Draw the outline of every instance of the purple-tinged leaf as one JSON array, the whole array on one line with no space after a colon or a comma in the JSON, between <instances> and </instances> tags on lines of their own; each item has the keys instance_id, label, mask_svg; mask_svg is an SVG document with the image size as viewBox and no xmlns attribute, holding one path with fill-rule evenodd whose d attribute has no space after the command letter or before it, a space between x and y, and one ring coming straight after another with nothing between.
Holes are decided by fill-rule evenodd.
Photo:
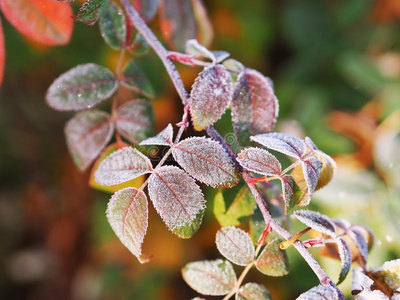
<instances>
[{"instance_id":1,"label":"purple-tinged leaf","mask_svg":"<svg viewBox=\"0 0 400 300\"><path fill-rule=\"evenodd\" d=\"M298 159L302 158L306 151L305 143L300 139L296 137L289 134L282 133L278 133L274 132L275 133L270 133L260 134L255 136L251 136L250 139L268 148Z\"/></svg>"},{"instance_id":2,"label":"purple-tinged leaf","mask_svg":"<svg viewBox=\"0 0 400 300\"><path fill-rule=\"evenodd\" d=\"M348 234L356 246L359 252L364 263L366 263L368 260L368 245L366 240L364 236L360 230L356 228L351 228L348 232Z\"/></svg>"},{"instance_id":3,"label":"purple-tinged leaf","mask_svg":"<svg viewBox=\"0 0 400 300\"><path fill-rule=\"evenodd\" d=\"M268 290L263 286L256 283L246 283L245 285L241 286L235 296L235 300L272 300L272 298Z\"/></svg>"},{"instance_id":4,"label":"purple-tinged leaf","mask_svg":"<svg viewBox=\"0 0 400 300\"><path fill-rule=\"evenodd\" d=\"M68 148L74 162L81 171L85 170L100 153L110 140L114 131L114 127L110 115L104 112L95 110L85 111L77 114L74 118L67 122L65 129L65 134Z\"/></svg>"},{"instance_id":5,"label":"purple-tinged leaf","mask_svg":"<svg viewBox=\"0 0 400 300\"><path fill-rule=\"evenodd\" d=\"M234 131L240 145L248 145L250 136L257 134L271 132L274 128L278 114L278 101L270 84L262 74L254 70L246 69L238 77L236 83L232 103L232 118Z\"/></svg>"},{"instance_id":6,"label":"purple-tinged leaf","mask_svg":"<svg viewBox=\"0 0 400 300\"><path fill-rule=\"evenodd\" d=\"M208 138L200 137L192 137L184 140L177 144L173 149L173 157L190 175L199 181L214 187L230 187L236 185L239 181L238 173L231 158L219 143Z\"/></svg>"},{"instance_id":7,"label":"purple-tinged leaf","mask_svg":"<svg viewBox=\"0 0 400 300\"><path fill-rule=\"evenodd\" d=\"M171 146L173 143L173 128L171 124L168 124L168 126L155 136L142 141L139 145L156 145Z\"/></svg>"},{"instance_id":8,"label":"purple-tinged leaf","mask_svg":"<svg viewBox=\"0 0 400 300\"><path fill-rule=\"evenodd\" d=\"M138 258L141 263L146 262L141 255L141 248L148 226L148 204L146 195L141 191L135 188L126 188L121 190L120 190L113 195L108 204L106 214L107 214L107 218L113 230L121 241L129 250L133 254Z\"/></svg>"},{"instance_id":9,"label":"purple-tinged leaf","mask_svg":"<svg viewBox=\"0 0 400 300\"><path fill-rule=\"evenodd\" d=\"M231 226L227 226L221 228L216 235L216 244L217 248L222 255L233 263L238 265L245 266L254 261L255 251L254 246L251 240L249 235L244 231L238 228Z\"/></svg>"},{"instance_id":10,"label":"purple-tinged leaf","mask_svg":"<svg viewBox=\"0 0 400 300\"><path fill-rule=\"evenodd\" d=\"M108 3L108 1L106 0L85 0L87 1L83 4L74 18L78 21L83 23L87 25L93 25L97 22L100 13Z\"/></svg>"},{"instance_id":11,"label":"purple-tinged leaf","mask_svg":"<svg viewBox=\"0 0 400 300\"><path fill-rule=\"evenodd\" d=\"M321 172L322 164L319 160L313 157L311 157L306 159L301 162L302 166L303 173L307 186L308 191L310 195L311 196L313 192L314 192L318 182L319 176ZM305 204L306 205L309 203Z\"/></svg>"},{"instance_id":12,"label":"purple-tinged leaf","mask_svg":"<svg viewBox=\"0 0 400 300\"><path fill-rule=\"evenodd\" d=\"M217 296L227 295L235 286L237 281L235 272L230 262L218 259L211 261L201 261L189 263L182 269L182 274L184 279L189 286L196 291L204 295Z\"/></svg>"},{"instance_id":13,"label":"purple-tinged leaf","mask_svg":"<svg viewBox=\"0 0 400 300\"><path fill-rule=\"evenodd\" d=\"M365 274L361 267L353 269L353 274L352 289L351 293L356 300L389 300L389 297L388 297L378 289L372 290L372 286L374 285L374 281Z\"/></svg>"},{"instance_id":14,"label":"purple-tinged leaf","mask_svg":"<svg viewBox=\"0 0 400 300\"><path fill-rule=\"evenodd\" d=\"M275 277L287 275L289 271L289 264L287 255L285 251L280 249L280 244L282 240L278 238L276 238L267 243L261 253L258 257L256 261L256 268L262 273L266 275Z\"/></svg>"},{"instance_id":15,"label":"purple-tinged leaf","mask_svg":"<svg viewBox=\"0 0 400 300\"><path fill-rule=\"evenodd\" d=\"M126 19L125 15L123 11L116 3L111 2L101 11L99 19L99 24L101 35L105 41L108 46L115 50L119 50L124 47L127 33L126 23Z\"/></svg>"},{"instance_id":16,"label":"purple-tinged leaf","mask_svg":"<svg viewBox=\"0 0 400 300\"><path fill-rule=\"evenodd\" d=\"M152 105L148 101L140 99L136 99L127 102L120 106L117 110L113 118L116 126L117 131L125 138L131 142L137 144L141 141L150 136L154 134L154 118L153 114Z\"/></svg>"},{"instance_id":17,"label":"purple-tinged leaf","mask_svg":"<svg viewBox=\"0 0 400 300\"><path fill-rule=\"evenodd\" d=\"M397 291L395 292L400 293L400 259L395 259L397 260L392 260L384 263L381 267L371 270L371 273L374 279L382 283L392 291Z\"/></svg>"},{"instance_id":18,"label":"purple-tinged leaf","mask_svg":"<svg viewBox=\"0 0 400 300\"><path fill-rule=\"evenodd\" d=\"M141 69L134 60L130 60L125 67L122 73L120 80L121 85L131 90L148 98L154 98L154 90L147 77Z\"/></svg>"},{"instance_id":19,"label":"purple-tinged leaf","mask_svg":"<svg viewBox=\"0 0 400 300\"><path fill-rule=\"evenodd\" d=\"M300 295L296 300L338 300L339 298L337 291L332 287L330 286L325 286L319 285L315 287Z\"/></svg>"},{"instance_id":20,"label":"purple-tinged leaf","mask_svg":"<svg viewBox=\"0 0 400 300\"><path fill-rule=\"evenodd\" d=\"M341 261L341 270L339 275L338 284L342 283L343 281L346 277L350 269L352 261L352 255L350 246L347 241L343 238L337 238L336 243L338 247L338 250Z\"/></svg>"},{"instance_id":21,"label":"purple-tinged leaf","mask_svg":"<svg viewBox=\"0 0 400 300\"><path fill-rule=\"evenodd\" d=\"M245 169L259 174L273 176L279 176L281 172L281 165L277 158L264 149L256 148L248 148L241 151L238 155L237 159L241 166Z\"/></svg>"},{"instance_id":22,"label":"purple-tinged leaf","mask_svg":"<svg viewBox=\"0 0 400 300\"><path fill-rule=\"evenodd\" d=\"M118 83L113 74L108 69L98 65L89 63L89 64L80 65L68 71L57 78L48 89L46 96L46 100L49 106L54 109L63 111L72 110L80 110L90 108L110 97L116 90L118 86Z\"/></svg>"},{"instance_id":23,"label":"purple-tinged leaf","mask_svg":"<svg viewBox=\"0 0 400 300\"><path fill-rule=\"evenodd\" d=\"M334 225L330 219L330 218L325 215L319 213L314 211L306 210L298 210L293 213L293 216L297 218L299 221L317 231L332 237L336 237L336 230Z\"/></svg>"},{"instance_id":24,"label":"purple-tinged leaf","mask_svg":"<svg viewBox=\"0 0 400 300\"><path fill-rule=\"evenodd\" d=\"M224 113L228 105L231 98L231 78L229 73L223 65L215 65L204 69L198 76L193 84L190 96L190 106L194 129L199 131L205 129L216 122Z\"/></svg>"},{"instance_id":25,"label":"purple-tinged leaf","mask_svg":"<svg viewBox=\"0 0 400 300\"><path fill-rule=\"evenodd\" d=\"M185 49L186 53L195 57L204 58L208 59L215 63L216 59L216 58L212 52L202 45L195 39L191 39L186 42Z\"/></svg>"},{"instance_id":26,"label":"purple-tinged leaf","mask_svg":"<svg viewBox=\"0 0 400 300\"><path fill-rule=\"evenodd\" d=\"M138 150L131 147L125 147L114 152L100 163L95 173L95 181L101 185L107 186L119 184L128 181L152 171L152 166L150 160Z\"/></svg>"},{"instance_id":27,"label":"purple-tinged leaf","mask_svg":"<svg viewBox=\"0 0 400 300\"><path fill-rule=\"evenodd\" d=\"M173 166L163 166L155 171L150 177L148 186L149 194L155 208L169 229L182 238L188 238L197 230L202 219L198 215L202 213L205 207L205 202L204 197L200 188L190 176L182 170ZM193 230L189 230L191 227Z\"/></svg>"},{"instance_id":28,"label":"purple-tinged leaf","mask_svg":"<svg viewBox=\"0 0 400 300\"><path fill-rule=\"evenodd\" d=\"M292 209L296 204L296 198L299 191L299 188L296 183L292 176L288 175L283 175L285 176L280 177L280 179L282 187L282 194L285 205L285 214L287 214L291 208Z\"/></svg>"}]
</instances>

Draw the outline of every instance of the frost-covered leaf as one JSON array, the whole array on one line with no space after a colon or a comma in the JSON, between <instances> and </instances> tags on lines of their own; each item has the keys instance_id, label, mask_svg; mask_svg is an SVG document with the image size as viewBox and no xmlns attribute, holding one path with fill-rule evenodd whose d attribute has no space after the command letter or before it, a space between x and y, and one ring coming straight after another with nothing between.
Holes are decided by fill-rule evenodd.
<instances>
[{"instance_id":1,"label":"frost-covered leaf","mask_svg":"<svg viewBox=\"0 0 400 300\"><path fill-rule=\"evenodd\" d=\"M138 33L136 33L136 35L132 43L128 48L130 51L132 53L136 55L141 55L147 53L148 49L149 49L149 45L145 38L144 38L142 34Z\"/></svg>"},{"instance_id":2,"label":"frost-covered leaf","mask_svg":"<svg viewBox=\"0 0 400 300\"><path fill-rule=\"evenodd\" d=\"M215 62L218 63L220 63L229 57L231 55L228 52L224 51L211 51L215 58Z\"/></svg>"},{"instance_id":3,"label":"frost-covered leaf","mask_svg":"<svg viewBox=\"0 0 400 300\"><path fill-rule=\"evenodd\" d=\"M251 136L250 139L266 147L279 152L295 158L300 159L304 155L306 151L306 147L304 142L300 139L289 134L281 133L273 132L275 133L270 133L260 134L255 136Z\"/></svg>"},{"instance_id":4,"label":"frost-covered leaf","mask_svg":"<svg viewBox=\"0 0 400 300\"><path fill-rule=\"evenodd\" d=\"M195 39L191 39L186 42L185 48L185 52L190 55L192 55L196 57L205 58L211 60L212 62L216 61L216 58L212 52L202 45Z\"/></svg>"},{"instance_id":5,"label":"frost-covered leaf","mask_svg":"<svg viewBox=\"0 0 400 300\"><path fill-rule=\"evenodd\" d=\"M348 234L356 246L361 257L364 263L366 263L368 260L368 246L366 238L364 236L360 230L356 228L351 228L348 232Z\"/></svg>"},{"instance_id":6,"label":"frost-covered leaf","mask_svg":"<svg viewBox=\"0 0 400 300\"><path fill-rule=\"evenodd\" d=\"M303 173L307 186L308 191L310 195L314 192L318 182L322 166L321 162L317 159L313 157L311 157L306 159L301 162Z\"/></svg>"},{"instance_id":7,"label":"frost-covered leaf","mask_svg":"<svg viewBox=\"0 0 400 300\"><path fill-rule=\"evenodd\" d=\"M184 0L160 0L160 22L162 35L168 44L169 48L181 52L185 51L185 44L187 40L196 38L197 32L196 19L195 21L192 1Z\"/></svg>"},{"instance_id":8,"label":"frost-covered leaf","mask_svg":"<svg viewBox=\"0 0 400 300\"><path fill-rule=\"evenodd\" d=\"M330 286L325 286L319 285L315 287L300 295L296 300L338 300L339 298L337 291L332 287Z\"/></svg>"},{"instance_id":9,"label":"frost-covered leaf","mask_svg":"<svg viewBox=\"0 0 400 300\"><path fill-rule=\"evenodd\" d=\"M2 27L1 18L0 19L0 86L1 86L4 74L5 58L5 48L4 39L4 35Z\"/></svg>"},{"instance_id":10,"label":"frost-covered leaf","mask_svg":"<svg viewBox=\"0 0 400 300\"><path fill-rule=\"evenodd\" d=\"M0 4L1 10L5 17L16 29L29 38L46 45L54 46L67 44L70 40L73 29L73 12L70 3L66 3L44 0L0 0Z\"/></svg>"},{"instance_id":11,"label":"frost-covered leaf","mask_svg":"<svg viewBox=\"0 0 400 300\"><path fill-rule=\"evenodd\" d=\"M232 82L235 84L239 75L244 69L245 68L243 64L240 62L234 59L226 59L222 64L229 70L233 70L229 73L231 74ZM232 71L236 71L237 72L232 72Z\"/></svg>"},{"instance_id":12,"label":"frost-covered leaf","mask_svg":"<svg viewBox=\"0 0 400 300\"><path fill-rule=\"evenodd\" d=\"M81 171L85 170L100 153L110 140L114 130L114 126L111 120L110 115L104 112L95 110L80 112L73 118L66 123L65 130L65 134L68 148L74 162Z\"/></svg>"},{"instance_id":13,"label":"frost-covered leaf","mask_svg":"<svg viewBox=\"0 0 400 300\"><path fill-rule=\"evenodd\" d=\"M246 284L240 287L238 292L235 296L235 300L272 300L272 298L269 292L264 286L254 283L246 283Z\"/></svg>"},{"instance_id":14,"label":"frost-covered leaf","mask_svg":"<svg viewBox=\"0 0 400 300\"><path fill-rule=\"evenodd\" d=\"M234 263L238 265L245 266L253 261L255 253L254 246L248 234L244 231L238 228L231 226L225 226L218 231L216 235L216 244L217 248L222 255L229 260Z\"/></svg>"},{"instance_id":15,"label":"frost-covered leaf","mask_svg":"<svg viewBox=\"0 0 400 300\"><path fill-rule=\"evenodd\" d=\"M352 261L352 255L351 251L350 246L347 241L343 238L339 238L335 241L338 247L338 251L340 256L341 262L341 270L339 276L338 283L336 284L340 284L346 277L350 269Z\"/></svg>"},{"instance_id":16,"label":"frost-covered leaf","mask_svg":"<svg viewBox=\"0 0 400 300\"><path fill-rule=\"evenodd\" d=\"M57 110L80 110L90 108L96 105L102 101L112 96L112 94L116 91L118 84L113 74L108 69L98 65L89 63L89 64L80 65L68 71L57 78L52 84L48 90L46 96L46 100L49 106Z\"/></svg>"},{"instance_id":17,"label":"frost-covered leaf","mask_svg":"<svg viewBox=\"0 0 400 300\"><path fill-rule=\"evenodd\" d=\"M156 145L171 146L173 143L173 128L171 124L168 124L168 126L155 136L144 140L139 144L141 145Z\"/></svg>"},{"instance_id":18,"label":"frost-covered leaf","mask_svg":"<svg viewBox=\"0 0 400 300\"><path fill-rule=\"evenodd\" d=\"M361 267L353 269L353 274L352 289L351 293L355 298L357 300L389 300L389 298L381 291L377 289L373 290L371 289L374 283L374 281L370 278L363 272Z\"/></svg>"},{"instance_id":19,"label":"frost-covered leaf","mask_svg":"<svg viewBox=\"0 0 400 300\"><path fill-rule=\"evenodd\" d=\"M86 1L79 10L79 11L75 17L76 20L83 23L87 25L94 25L97 21L101 12L108 3L108 1L106 0L86 0Z\"/></svg>"},{"instance_id":20,"label":"frost-covered leaf","mask_svg":"<svg viewBox=\"0 0 400 300\"><path fill-rule=\"evenodd\" d=\"M214 202L214 206L213 211L216 218L221 226L238 226L242 223L240 222L247 217L252 215L256 206L256 203L254 198L250 192L247 186L239 185L235 187L230 189L222 189L215 195Z\"/></svg>"},{"instance_id":21,"label":"frost-covered leaf","mask_svg":"<svg viewBox=\"0 0 400 300\"><path fill-rule=\"evenodd\" d=\"M251 135L263 133L271 132L274 128L278 114L278 101L270 84L262 74L254 70L246 69L238 77L236 83L232 103L232 120L235 134L240 145L244 146L249 144Z\"/></svg>"},{"instance_id":22,"label":"frost-covered leaf","mask_svg":"<svg viewBox=\"0 0 400 300\"><path fill-rule=\"evenodd\" d=\"M321 213L309 210L298 210L293 213L294 218L295 217L301 222L307 226L317 231L330 236L332 237L336 237L336 230L334 225L330 219L330 218L325 215L321 214Z\"/></svg>"},{"instance_id":23,"label":"frost-covered leaf","mask_svg":"<svg viewBox=\"0 0 400 300\"><path fill-rule=\"evenodd\" d=\"M125 147L113 153L102 161L95 173L95 180L101 185L106 185L106 186L119 184L131 180L144 174L152 172L152 166L150 160L138 150L131 147Z\"/></svg>"},{"instance_id":24,"label":"frost-covered leaf","mask_svg":"<svg viewBox=\"0 0 400 300\"><path fill-rule=\"evenodd\" d=\"M281 171L281 165L277 158L264 149L256 148L248 148L241 151L238 155L237 159L241 166L246 169L253 172L264 175L275 176L280 175Z\"/></svg>"},{"instance_id":25,"label":"frost-covered leaf","mask_svg":"<svg viewBox=\"0 0 400 300\"><path fill-rule=\"evenodd\" d=\"M381 282L386 286L392 291L396 291L400 294L400 259L396 259L396 260L389 261L384 263L381 267L371 270L372 275L374 279Z\"/></svg>"},{"instance_id":26,"label":"frost-covered leaf","mask_svg":"<svg viewBox=\"0 0 400 300\"><path fill-rule=\"evenodd\" d=\"M127 88L132 90L137 93L149 98L154 98L154 90L147 77L141 69L134 60L130 60L127 64L124 69L122 75L120 79L121 85Z\"/></svg>"},{"instance_id":27,"label":"frost-covered leaf","mask_svg":"<svg viewBox=\"0 0 400 300\"><path fill-rule=\"evenodd\" d=\"M148 204L146 195L141 191L135 188L127 188L120 190L113 195L108 204L106 214L107 214L107 218L113 230L121 241L129 250L133 254L142 262L144 260L141 256L141 248L148 225Z\"/></svg>"},{"instance_id":28,"label":"frost-covered leaf","mask_svg":"<svg viewBox=\"0 0 400 300\"><path fill-rule=\"evenodd\" d=\"M190 176L182 170L173 166L163 166L155 171L150 177L148 186L149 194L155 208L169 229L182 238L188 238L187 233L189 232L186 228L193 228L191 235L195 232L201 222L201 217L199 221L199 214L205 209L205 202L204 197L200 188Z\"/></svg>"},{"instance_id":29,"label":"frost-covered leaf","mask_svg":"<svg viewBox=\"0 0 400 300\"><path fill-rule=\"evenodd\" d=\"M136 99L127 102L120 106L117 110L114 116L114 120L116 127L117 131L125 138L131 142L137 144L141 141L150 136L154 135L154 120L153 111L151 103L145 100L140 99Z\"/></svg>"},{"instance_id":30,"label":"frost-covered leaf","mask_svg":"<svg viewBox=\"0 0 400 300\"><path fill-rule=\"evenodd\" d=\"M299 190L299 188L296 183L292 176L288 175L283 175L285 176L280 177L280 179L282 187L282 195L285 205L285 214L287 214L291 208L292 209L296 204L296 198L298 194Z\"/></svg>"},{"instance_id":31,"label":"frost-covered leaf","mask_svg":"<svg viewBox=\"0 0 400 300\"><path fill-rule=\"evenodd\" d=\"M208 138L200 137L192 137L184 140L177 144L173 149L173 155L175 160L193 177L201 182L214 187L230 187L236 185L239 181L238 173L231 158L221 145L221 144Z\"/></svg>"},{"instance_id":32,"label":"frost-covered leaf","mask_svg":"<svg viewBox=\"0 0 400 300\"><path fill-rule=\"evenodd\" d=\"M154 17L157 11L160 1L161 0L136 0L132 2L138 11L141 16L146 22L150 22Z\"/></svg>"},{"instance_id":33,"label":"frost-covered leaf","mask_svg":"<svg viewBox=\"0 0 400 300\"><path fill-rule=\"evenodd\" d=\"M110 2L102 11L99 18L99 23L101 34L106 43L114 50L119 50L125 46L125 42L127 34L126 23L126 19L125 15L123 11L115 2Z\"/></svg>"},{"instance_id":34,"label":"frost-covered leaf","mask_svg":"<svg viewBox=\"0 0 400 300\"><path fill-rule=\"evenodd\" d=\"M287 255L285 251L280 249L280 244L282 240L277 237L266 244L260 255L258 257L256 261L256 268L262 273L269 276L274 276L274 277L287 275L289 271L289 264Z\"/></svg>"},{"instance_id":35,"label":"frost-covered leaf","mask_svg":"<svg viewBox=\"0 0 400 300\"><path fill-rule=\"evenodd\" d=\"M193 84L190 96L190 106L193 123L195 130L202 130L214 124L224 113L228 105L231 98L231 78L229 73L223 65L215 65L204 69L198 76Z\"/></svg>"},{"instance_id":36,"label":"frost-covered leaf","mask_svg":"<svg viewBox=\"0 0 400 300\"><path fill-rule=\"evenodd\" d=\"M232 266L229 261L224 261L220 259L210 261L201 261L189 263L182 269L182 274L184 279L189 286L196 291L204 295L219 296L226 295L235 287L236 281L236 275Z\"/></svg>"}]
</instances>

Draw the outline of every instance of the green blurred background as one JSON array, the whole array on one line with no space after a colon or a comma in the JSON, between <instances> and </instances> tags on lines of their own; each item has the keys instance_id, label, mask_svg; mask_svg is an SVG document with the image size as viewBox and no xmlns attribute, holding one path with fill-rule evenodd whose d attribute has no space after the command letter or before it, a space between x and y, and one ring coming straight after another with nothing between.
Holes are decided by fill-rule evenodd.
<instances>
[{"instance_id":1,"label":"green blurred background","mask_svg":"<svg viewBox=\"0 0 400 300\"><path fill-rule=\"evenodd\" d=\"M81 175L74 166L65 146L63 126L73 114L53 111L45 104L44 97L47 88L58 75L81 63L93 62L110 67L115 66L118 55L107 47L100 36L98 26L90 27L76 23L71 44L56 48L48 48L27 41L2 17L6 41L6 72L0 95L0 299L189 299L197 295L181 278L180 268L190 261L220 258L214 243L219 226L212 213L214 190L204 189L208 206L202 227L191 240L180 240L167 230L151 206L148 232L143 251L155 255L150 263L142 265L123 247L108 224L104 214L110 194L88 188L89 170ZM370 226L376 234L376 241L370 255L369 268L400 256L400 81L400 2L396 0L343 0L331 1L309 0L265 1L205 0L215 32L212 49L229 51L232 57L272 78L280 106L277 130L302 136L309 135L319 147L337 160L339 169L333 182L314 196L311 207L332 217L345 218L354 223ZM179 121L182 106L158 58L150 51L136 60L145 69L156 90L154 105L157 131ZM252 270L245 280L264 284L276 299L294 299L301 293L318 284L318 280L300 256L289 249L290 275L280 278L271 278ZM317 251L312 250L331 277L337 278L341 262L319 256ZM179 66L184 82L189 88L200 69ZM229 133L229 113L216 126L224 135ZM350 275L340 287L349 295L351 280ZM159 36L158 18L151 25ZM108 109L110 104L104 103L101 108ZM189 130L188 136L196 133Z\"/></svg>"}]
</instances>

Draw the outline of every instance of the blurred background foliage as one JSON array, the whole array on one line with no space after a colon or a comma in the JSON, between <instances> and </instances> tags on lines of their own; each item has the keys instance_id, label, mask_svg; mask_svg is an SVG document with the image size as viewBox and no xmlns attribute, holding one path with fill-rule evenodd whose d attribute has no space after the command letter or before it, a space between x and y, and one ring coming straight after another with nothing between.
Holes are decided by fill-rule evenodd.
<instances>
[{"instance_id":1,"label":"blurred background foliage","mask_svg":"<svg viewBox=\"0 0 400 300\"><path fill-rule=\"evenodd\" d=\"M182 280L180 270L189 261L220 258L214 243L219 226L212 212L214 195L218 190L204 189L208 206L202 227L191 240L180 240L167 230L150 205L149 231L144 244L144 252L155 255L150 263L142 265L121 244L110 228L104 214L110 194L94 190L88 186L90 171L82 174L74 167L64 142L63 125L73 114L53 111L45 104L44 97L47 88L58 75L80 63L94 62L114 68L119 54L107 48L102 40L97 26L91 27L76 23L71 43L65 47L48 48L25 39L3 18L7 54L5 78L0 93L0 299L189 299L196 294ZM400 251L400 95L400 4L399 0L277 1L254 0L246 1L225 0L217 1L209 0L205 1L215 32L213 49L229 51L232 57L272 78L280 105L278 130L301 136L309 135L322 150L332 155L337 160L339 169L332 183L315 194L310 207L335 218L345 218L354 223L370 226L376 234L376 241L370 255L369 267L380 266L384 261L399 257ZM156 90L156 98L153 102L158 132L168 124L179 122L182 106L158 58L150 51L136 59L148 75ZM297 253L289 249L290 275L280 278L267 277L257 272L250 272L246 280L265 284L275 299L292 299L318 283L316 277ZM337 279L340 262L320 256L317 250L312 250L330 275ZM200 69L179 66L184 82L189 88ZM216 126L224 134L230 134L229 113ZM351 275L340 287L349 295ZM151 25L159 35L158 19ZM196 134L189 130L187 136ZM154 153L156 160L161 153ZM109 109L107 102L102 108Z\"/></svg>"}]
</instances>

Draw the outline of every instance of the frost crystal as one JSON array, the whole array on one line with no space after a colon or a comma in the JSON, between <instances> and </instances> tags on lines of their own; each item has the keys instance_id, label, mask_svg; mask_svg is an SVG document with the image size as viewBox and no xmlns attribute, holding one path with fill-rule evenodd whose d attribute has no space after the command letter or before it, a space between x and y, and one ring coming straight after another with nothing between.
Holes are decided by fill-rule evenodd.
<instances>
[{"instance_id":1,"label":"frost crystal","mask_svg":"<svg viewBox=\"0 0 400 300\"><path fill-rule=\"evenodd\" d=\"M309 194L311 195L314 191L317 185L322 166L321 162L317 159L313 157L311 157L301 162L304 176L307 186Z\"/></svg>"},{"instance_id":2,"label":"frost crystal","mask_svg":"<svg viewBox=\"0 0 400 300\"><path fill-rule=\"evenodd\" d=\"M235 287L236 281L236 275L231 264L227 261L219 259L211 261L200 261L187 264L182 270L182 274L184 279L189 286L196 291L204 295L219 296L226 295Z\"/></svg>"},{"instance_id":3,"label":"frost crystal","mask_svg":"<svg viewBox=\"0 0 400 300\"><path fill-rule=\"evenodd\" d=\"M350 237L353 241L355 245L356 245L361 256L365 263L368 259L368 245L366 240L364 236L359 229L355 228L351 228L348 232L348 233Z\"/></svg>"},{"instance_id":4,"label":"frost crystal","mask_svg":"<svg viewBox=\"0 0 400 300\"><path fill-rule=\"evenodd\" d=\"M173 143L173 128L171 124L168 124L168 126L158 134L155 136L142 141L139 145L158 145L171 146Z\"/></svg>"},{"instance_id":5,"label":"frost crystal","mask_svg":"<svg viewBox=\"0 0 400 300\"><path fill-rule=\"evenodd\" d=\"M288 175L283 175L285 176L280 177L282 188L283 199L285 204L285 213L287 213L290 209L296 205L295 200L296 196L296 192L298 188L292 176Z\"/></svg>"},{"instance_id":6,"label":"frost crystal","mask_svg":"<svg viewBox=\"0 0 400 300\"><path fill-rule=\"evenodd\" d=\"M269 276L283 276L288 274L289 270L288 258L286 252L280 249L280 244L282 240L277 238L275 238L266 245L261 253L258 257L256 263L256 268L262 273Z\"/></svg>"},{"instance_id":7,"label":"frost crystal","mask_svg":"<svg viewBox=\"0 0 400 300\"><path fill-rule=\"evenodd\" d=\"M190 176L182 170L173 166L163 166L155 171L150 177L148 186L149 194L155 208L169 229L173 231L179 230L182 227L193 225L193 228L197 226L195 223L196 217L205 207L205 202L204 197L200 188Z\"/></svg>"},{"instance_id":8,"label":"frost crystal","mask_svg":"<svg viewBox=\"0 0 400 300\"><path fill-rule=\"evenodd\" d=\"M330 286L325 286L319 285L315 287L300 295L296 300L338 300L339 298L337 291L332 287Z\"/></svg>"},{"instance_id":9,"label":"frost crystal","mask_svg":"<svg viewBox=\"0 0 400 300\"><path fill-rule=\"evenodd\" d=\"M122 105L117 109L114 119L116 126L117 131L124 137L131 142L137 144L144 139L153 134L153 125L152 106L148 101L140 99L136 99L127 102Z\"/></svg>"},{"instance_id":10,"label":"frost crystal","mask_svg":"<svg viewBox=\"0 0 400 300\"><path fill-rule=\"evenodd\" d=\"M340 284L346 277L350 269L352 261L352 255L350 247L347 241L343 238L338 238L336 241L338 248L339 255L341 260L341 271L339 275L339 279L337 284Z\"/></svg>"},{"instance_id":11,"label":"frost crystal","mask_svg":"<svg viewBox=\"0 0 400 300\"><path fill-rule=\"evenodd\" d=\"M238 292L235 297L235 300L272 300L272 298L269 292L264 286L254 283L246 283L245 285L241 286Z\"/></svg>"},{"instance_id":12,"label":"frost crystal","mask_svg":"<svg viewBox=\"0 0 400 300\"><path fill-rule=\"evenodd\" d=\"M231 226L223 227L217 232L216 239L216 245L220 253L229 260L234 263L238 265L245 266L253 261L255 253L253 244L251 240L249 235L244 231L238 228Z\"/></svg>"},{"instance_id":13,"label":"frost crystal","mask_svg":"<svg viewBox=\"0 0 400 300\"><path fill-rule=\"evenodd\" d=\"M141 247L147 230L148 222L148 207L146 195L141 191L135 188L126 188L121 190L120 190L113 195L108 204L107 211L107 218L113 230L124 245L141 261Z\"/></svg>"},{"instance_id":14,"label":"frost crystal","mask_svg":"<svg viewBox=\"0 0 400 300\"><path fill-rule=\"evenodd\" d=\"M184 140L177 144L173 149L173 155L176 161L193 177L201 182L214 187L229 187L237 184L239 180L238 174L233 163L231 158L219 143L208 138L200 137L192 137Z\"/></svg>"},{"instance_id":15,"label":"frost crystal","mask_svg":"<svg viewBox=\"0 0 400 300\"><path fill-rule=\"evenodd\" d=\"M150 160L138 150L131 147L126 147L114 152L100 163L98 168L95 173L95 181L101 185L106 185L106 186L119 184L133 179L144 174L152 172L152 168Z\"/></svg>"},{"instance_id":16,"label":"frost crystal","mask_svg":"<svg viewBox=\"0 0 400 300\"><path fill-rule=\"evenodd\" d=\"M110 119L110 115L101 111L93 110L91 111L85 111L77 114L74 118L67 122L65 129L66 140L70 152L75 164L77 165L80 170L84 171L100 153L110 140L114 130L114 126Z\"/></svg>"},{"instance_id":17,"label":"frost crystal","mask_svg":"<svg viewBox=\"0 0 400 300\"><path fill-rule=\"evenodd\" d=\"M202 130L213 124L222 116L226 109L231 98L231 78L229 73L223 65L215 65L204 69L199 75L194 82L190 96L190 107L193 120L193 125L196 130Z\"/></svg>"},{"instance_id":18,"label":"frost crystal","mask_svg":"<svg viewBox=\"0 0 400 300\"><path fill-rule=\"evenodd\" d=\"M279 152L295 158L299 159L305 154L306 150L305 143L300 139L291 135L282 133L277 133L276 132L272 133L260 134L255 136L251 136L250 139L266 147Z\"/></svg>"},{"instance_id":19,"label":"frost crystal","mask_svg":"<svg viewBox=\"0 0 400 300\"><path fill-rule=\"evenodd\" d=\"M353 269L352 294L356 300L390 300L387 296L379 290L370 290L375 282L367 276L359 266L358 268Z\"/></svg>"},{"instance_id":20,"label":"frost crystal","mask_svg":"<svg viewBox=\"0 0 400 300\"><path fill-rule=\"evenodd\" d=\"M190 55L192 55L196 57L203 57L208 59L212 61L213 63L216 59L216 58L212 52L202 45L196 40L195 39L191 39L186 42L185 48L185 52Z\"/></svg>"},{"instance_id":21,"label":"frost crystal","mask_svg":"<svg viewBox=\"0 0 400 300\"><path fill-rule=\"evenodd\" d=\"M306 210L298 210L293 213L293 216L297 218L299 221L317 231L323 233L332 237L336 237L336 231L335 227L331 221L330 218L325 215L319 213L314 211Z\"/></svg>"},{"instance_id":22,"label":"frost crystal","mask_svg":"<svg viewBox=\"0 0 400 300\"><path fill-rule=\"evenodd\" d=\"M281 171L281 165L277 158L265 150L257 148L247 148L239 153L237 159L243 168L256 173L264 175L268 175L272 176L276 175L280 175Z\"/></svg>"}]
</instances>

